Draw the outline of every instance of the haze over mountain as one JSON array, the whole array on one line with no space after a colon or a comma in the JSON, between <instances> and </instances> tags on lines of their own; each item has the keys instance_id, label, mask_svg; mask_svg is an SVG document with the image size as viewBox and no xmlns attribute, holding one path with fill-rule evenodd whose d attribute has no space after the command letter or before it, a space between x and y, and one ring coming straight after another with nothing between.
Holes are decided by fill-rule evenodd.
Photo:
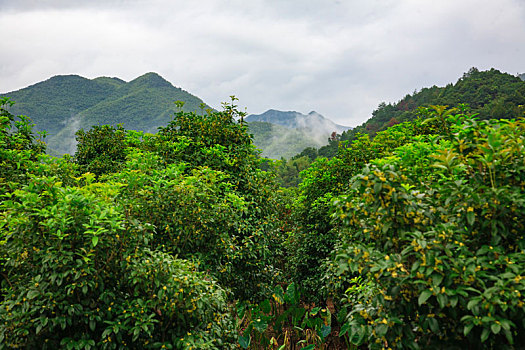
<instances>
[{"instance_id":1,"label":"haze over mountain","mask_svg":"<svg viewBox=\"0 0 525 350\"><path fill-rule=\"evenodd\" d=\"M81 128L86 130L95 125L107 124L112 125L123 124L124 128L155 133L158 127L167 125L178 109L173 101L184 101L183 110L203 113L209 107L199 98L173 85L156 73L147 73L129 82L113 77L101 77L89 79L76 75L59 75L19 90L3 94L16 102L10 111L14 114L23 114L29 116L35 124L35 130L47 132L46 142L50 154L74 153L76 149L75 132ZM291 157L307 147L320 147L327 144L329 135L335 131L339 133L349 128L334 123L315 112L310 112L307 116L297 112L285 112L270 110L258 116L254 114L245 119L250 122L249 130L254 136L254 144L263 150L262 155L271 158ZM255 120L265 120L271 123L260 123Z\"/></svg>"},{"instance_id":2,"label":"haze over mountain","mask_svg":"<svg viewBox=\"0 0 525 350\"><path fill-rule=\"evenodd\" d=\"M281 125L288 128L301 129L301 128L314 130L321 134L325 133L327 138L332 132L342 133L344 131L351 129L351 127L344 126L336 124L315 111L312 111L306 115L295 111L281 111L270 109L269 110L259 115L253 114L248 116L245 120L249 122L255 121L264 122Z\"/></svg>"},{"instance_id":3,"label":"haze over mountain","mask_svg":"<svg viewBox=\"0 0 525 350\"><path fill-rule=\"evenodd\" d=\"M299 153L307 147L321 147L327 144L329 138L333 132L339 134L352 128L346 126L338 125L316 112L312 111L306 115L295 111L282 111L271 109L259 115L252 114L245 118L249 125L250 132L254 134L254 143L263 150L262 155L269 158L289 158Z\"/></svg>"},{"instance_id":4,"label":"haze over mountain","mask_svg":"<svg viewBox=\"0 0 525 350\"><path fill-rule=\"evenodd\" d=\"M148 132L155 132L159 126L166 125L178 109L173 101L184 101L183 110L202 112L203 100L173 85L156 73L147 73L127 83L119 78L100 77L93 79L89 79L76 75L60 75L19 90L3 94L17 103L11 108L11 113L28 115L34 121L36 130L45 130L48 134L46 141L51 152L60 154L74 152L76 143L74 136L75 132L81 128L87 129L94 125L101 124L122 124L127 129L140 130ZM203 108L209 108L206 104Z\"/></svg>"}]
</instances>

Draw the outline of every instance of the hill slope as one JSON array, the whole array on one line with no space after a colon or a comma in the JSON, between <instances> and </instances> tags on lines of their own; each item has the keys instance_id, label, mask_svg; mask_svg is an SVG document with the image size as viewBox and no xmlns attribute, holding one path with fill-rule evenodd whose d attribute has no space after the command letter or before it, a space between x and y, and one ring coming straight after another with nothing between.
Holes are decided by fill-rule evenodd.
<instances>
[{"instance_id":1,"label":"hill slope","mask_svg":"<svg viewBox=\"0 0 525 350\"><path fill-rule=\"evenodd\" d=\"M280 111L272 109L258 115L250 115L244 119L249 123L249 130L254 136L254 141L255 145L263 150L262 155L269 158L278 159L282 157L289 158L299 153L306 148L315 147L321 147L328 144L328 140L333 132L341 133L351 128L334 123L317 112L313 111L306 115L293 111Z\"/></svg>"},{"instance_id":2,"label":"hill slope","mask_svg":"<svg viewBox=\"0 0 525 350\"><path fill-rule=\"evenodd\" d=\"M278 159L282 157L286 158L290 158L308 147L320 147L328 143L326 138L322 141L316 139L305 129L297 129L287 128L281 125L265 122L253 121L248 123L248 127L249 133L253 134L254 138L254 143L258 148L262 150L262 156L267 158Z\"/></svg>"},{"instance_id":3,"label":"hill slope","mask_svg":"<svg viewBox=\"0 0 525 350\"><path fill-rule=\"evenodd\" d=\"M341 133L351 128L336 124L315 111L311 111L308 115L293 111L280 111L272 109L258 115L249 115L245 120L248 122L258 121L259 122L266 122L283 126L288 128L299 129L305 129L318 131L320 133L326 134L326 139L333 132Z\"/></svg>"},{"instance_id":4,"label":"hill slope","mask_svg":"<svg viewBox=\"0 0 525 350\"><path fill-rule=\"evenodd\" d=\"M422 89L412 95L408 94L397 103L381 103L373 113L371 118L361 125L344 132L341 136L340 141L353 140L359 132L373 136L379 131L385 130L390 126L401 122L413 120L417 117L418 107L427 107L433 105L445 105L456 108L459 104L468 104L472 113L477 113L479 119L499 119L503 118L510 119L524 116L525 108L525 81L522 80L525 75L517 76L501 72L495 69L480 71L474 67L467 72L454 84L449 84L443 87L434 86ZM320 147L318 154L323 156L332 157L337 153L337 141L327 146Z\"/></svg>"},{"instance_id":5,"label":"hill slope","mask_svg":"<svg viewBox=\"0 0 525 350\"><path fill-rule=\"evenodd\" d=\"M154 132L160 126L165 125L170 121L173 114L177 109L173 102L179 100L185 102L184 111L201 111L202 100L179 88L175 87L156 73L147 73L127 83L121 79L104 77L89 79L75 75L56 76L44 81L19 90L3 94L17 103L11 109L12 114L22 114L30 116L36 126L35 130L45 130L49 133L47 139L48 147L55 153L69 153L74 152L74 133L80 128L87 128L99 124L123 124L125 128L150 132Z\"/></svg>"}]
</instances>

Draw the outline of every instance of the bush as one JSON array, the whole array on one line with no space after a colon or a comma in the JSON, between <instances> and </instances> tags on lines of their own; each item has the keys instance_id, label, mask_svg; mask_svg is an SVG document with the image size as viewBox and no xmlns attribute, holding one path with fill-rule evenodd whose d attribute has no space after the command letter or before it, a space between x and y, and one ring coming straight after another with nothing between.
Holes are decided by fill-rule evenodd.
<instances>
[{"instance_id":1,"label":"bush","mask_svg":"<svg viewBox=\"0 0 525 350\"><path fill-rule=\"evenodd\" d=\"M30 185L7 195L8 199L3 203L0 224L5 242L0 248L6 259L7 280L2 287L7 294L0 304L0 348L15 347L56 349L60 347L76 349L105 348L155 348L176 346L180 348L227 348L235 342L234 326L226 302L226 293L208 276L198 271L188 262L148 248L153 236L151 227L138 221L126 219L120 206L113 201L120 189L119 185L90 183L82 187L65 187L53 177L33 177Z\"/></svg>"},{"instance_id":2,"label":"bush","mask_svg":"<svg viewBox=\"0 0 525 350\"><path fill-rule=\"evenodd\" d=\"M449 140L437 145L414 144L409 150L427 155L422 163L419 157L400 157L368 166L352 180L353 192L335 201L337 210L334 216L341 223L340 235L342 243L334 258L331 279L338 290L347 294L342 301L348 309L347 322L341 330L356 346L368 342L369 347L412 348L508 348L525 342L525 307L523 300L525 281L521 275L525 268L525 241L523 233L525 218L525 174L524 157L525 121L480 122L462 115L446 117L450 129ZM434 172L418 167L416 163L432 165ZM355 276L363 276L362 284L351 278ZM405 147L401 153L407 155L409 148Z\"/></svg>"}]
</instances>

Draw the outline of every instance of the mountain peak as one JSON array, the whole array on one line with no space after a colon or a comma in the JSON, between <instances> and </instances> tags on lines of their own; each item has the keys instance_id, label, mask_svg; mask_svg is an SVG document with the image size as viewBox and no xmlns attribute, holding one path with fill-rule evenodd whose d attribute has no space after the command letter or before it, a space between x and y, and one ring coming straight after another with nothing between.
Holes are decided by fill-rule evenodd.
<instances>
[{"instance_id":1,"label":"mountain peak","mask_svg":"<svg viewBox=\"0 0 525 350\"><path fill-rule=\"evenodd\" d=\"M140 76L129 82L129 84L134 86L151 87L159 88L160 87L173 87L173 85L158 74L154 72L149 72Z\"/></svg>"},{"instance_id":2,"label":"mountain peak","mask_svg":"<svg viewBox=\"0 0 525 350\"><path fill-rule=\"evenodd\" d=\"M282 111L270 109L259 115L250 115L244 119L248 122L258 121L261 122L266 122L283 126L292 129L311 129L327 135L330 135L333 131L340 132L350 129L351 128L339 125L334 123L317 112L316 111L312 111L307 115L294 111Z\"/></svg>"}]
</instances>

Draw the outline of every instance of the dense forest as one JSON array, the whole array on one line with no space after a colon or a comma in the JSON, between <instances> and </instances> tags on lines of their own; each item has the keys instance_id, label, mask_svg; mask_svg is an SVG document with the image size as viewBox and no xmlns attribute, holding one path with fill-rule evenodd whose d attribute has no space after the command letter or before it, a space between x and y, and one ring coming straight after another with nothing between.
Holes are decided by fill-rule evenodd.
<instances>
[{"instance_id":1,"label":"dense forest","mask_svg":"<svg viewBox=\"0 0 525 350\"><path fill-rule=\"evenodd\" d=\"M523 116L525 109L525 83L523 79L525 73L518 77L495 69L480 71L474 67L460 77L455 84L451 83L443 87L434 86L416 91L412 94L408 94L402 99L396 103L380 103L377 109L372 112L372 117L363 124L341 134L339 140L344 141L354 140L358 134L369 134L373 137L378 131L382 131L393 125L406 121L412 121L420 115L418 107L428 107L434 105L445 105L451 107L457 107L462 104L467 104L470 108L470 112L481 119L517 118ZM338 143L332 143L319 149L319 156L330 157L336 155Z\"/></svg>"},{"instance_id":2,"label":"dense forest","mask_svg":"<svg viewBox=\"0 0 525 350\"><path fill-rule=\"evenodd\" d=\"M171 121L152 135L107 124L76 132L78 146L74 155L58 157L47 156L43 136L33 134L30 118L12 114L13 102L3 97L0 110L0 348L75 349L166 349L520 349L525 343L525 123L520 106L494 118L479 111L492 102L474 105L471 100L443 105L419 105L412 116L393 115L399 122L367 133L344 134L330 140L337 152L327 158L311 147L290 160L274 161L261 158L233 97L220 111L208 110L205 114L183 111L181 102ZM496 73L470 71L464 80L480 74Z\"/></svg>"},{"instance_id":3,"label":"dense forest","mask_svg":"<svg viewBox=\"0 0 525 350\"><path fill-rule=\"evenodd\" d=\"M128 129L155 132L159 126L164 126L171 120L173 113L178 110L173 101L184 101L183 110L200 113L209 108L202 100L179 88L175 87L159 75L149 72L129 82L116 78L102 77L89 79L76 75L60 75L19 90L0 95L17 102L12 108L11 113L29 115L35 124L35 131L46 132L47 153L54 155L71 154L75 152L75 132L80 128L89 128L94 125L116 125L121 124Z\"/></svg>"}]
</instances>

